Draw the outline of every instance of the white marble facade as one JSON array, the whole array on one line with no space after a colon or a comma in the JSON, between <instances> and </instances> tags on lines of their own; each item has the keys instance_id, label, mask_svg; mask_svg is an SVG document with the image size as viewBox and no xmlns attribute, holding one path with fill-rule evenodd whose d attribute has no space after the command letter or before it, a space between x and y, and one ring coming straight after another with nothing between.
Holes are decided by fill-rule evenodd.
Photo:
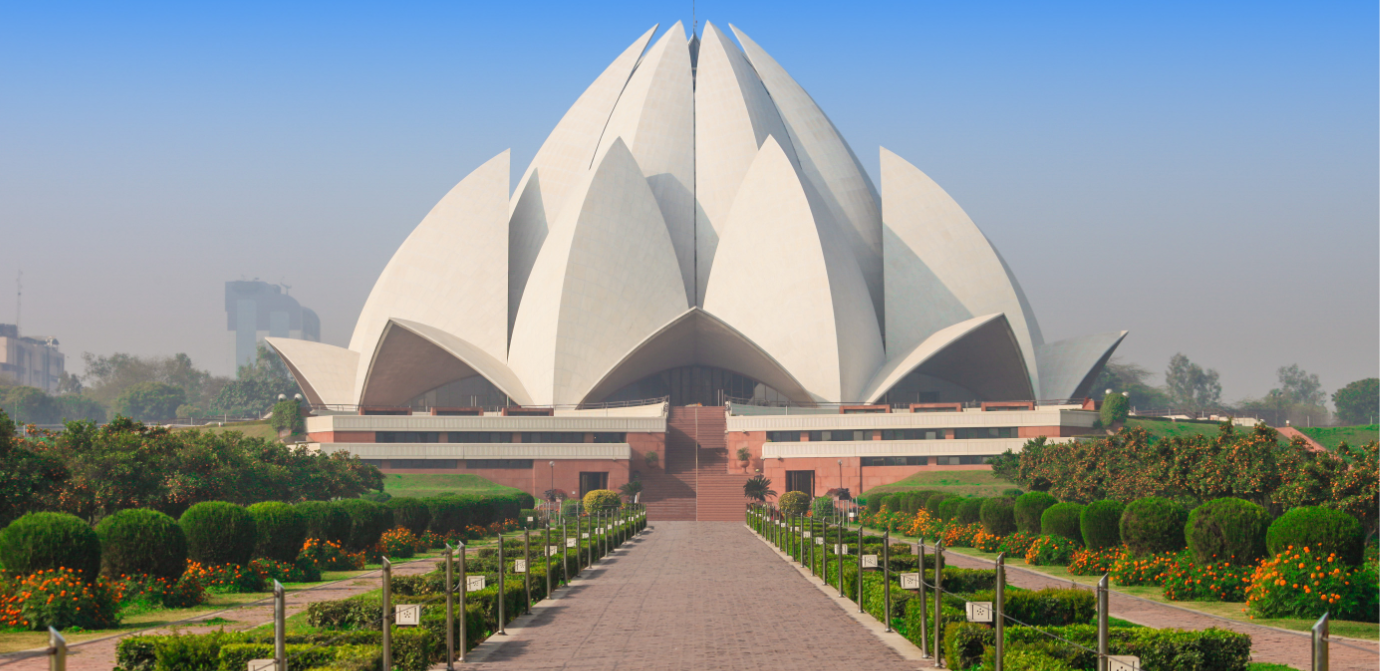
<instances>
[{"instance_id":1,"label":"white marble facade","mask_svg":"<svg viewBox=\"0 0 1380 671\"><path fill-rule=\"evenodd\" d=\"M560 120L510 193L508 151L478 167L439 202L400 247L374 286L347 348L270 338L314 404L398 405L445 384L477 376L522 405L567 405L598 401L624 384L671 367L697 364L735 370L801 402L873 402L905 379L921 375L969 390L981 400L1049 399L1082 396L1126 333L1115 332L1046 343L1022 290L997 250L942 188L905 160L882 148L880 193L836 127L803 88L745 32L730 26L737 43L711 22L695 37L677 23L658 37L654 26L621 52Z\"/></svg>"}]
</instances>

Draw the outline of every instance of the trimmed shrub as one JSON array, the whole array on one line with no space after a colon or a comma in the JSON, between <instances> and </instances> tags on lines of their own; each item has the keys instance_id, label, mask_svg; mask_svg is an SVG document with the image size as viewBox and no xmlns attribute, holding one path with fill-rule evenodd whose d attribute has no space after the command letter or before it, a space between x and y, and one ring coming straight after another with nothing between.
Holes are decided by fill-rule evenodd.
<instances>
[{"instance_id":1,"label":"trimmed shrub","mask_svg":"<svg viewBox=\"0 0 1380 671\"><path fill-rule=\"evenodd\" d=\"M961 524L972 524L981 522L981 510L983 505L988 499L981 497L971 497L962 500L958 510L957 521Z\"/></svg>"},{"instance_id":2,"label":"trimmed shrub","mask_svg":"<svg viewBox=\"0 0 1380 671\"><path fill-rule=\"evenodd\" d=\"M924 508L931 517L938 518L940 514L940 507L945 500L952 496L944 493L936 493L929 497L924 504Z\"/></svg>"},{"instance_id":3,"label":"trimmed shrub","mask_svg":"<svg viewBox=\"0 0 1380 671\"><path fill-rule=\"evenodd\" d=\"M362 499L347 499L339 503L351 519L351 531L346 546L353 551L369 550L375 546L382 535L393 526L391 511L382 504Z\"/></svg>"},{"instance_id":4,"label":"trimmed shrub","mask_svg":"<svg viewBox=\"0 0 1380 671\"><path fill-rule=\"evenodd\" d=\"M561 512L563 516L574 516L579 514L582 502L581 499L575 498L562 500L561 507Z\"/></svg>"},{"instance_id":5,"label":"trimmed shrub","mask_svg":"<svg viewBox=\"0 0 1380 671\"><path fill-rule=\"evenodd\" d=\"M586 511L593 511L621 507L622 503L622 499L618 492L612 490L602 489L588 491L583 498L583 505ZM526 507L533 507L530 503Z\"/></svg>"},{"instance_id":6,"label":"trimmed shrub","mask_svg":"<svg viewBox=\"0 0 1380 671\"><path fill-rule=\"evenodd\" d=\"M427 530L431 519L431 512L426 502L420 499L411 497L395 497L384 504L393 512L394 524L408 529L415 535L421 535Z\"/></svg>"},{"instance_id":7,"label":"trimmed shrub","mask_svg":"<svg viewBox=\"0 0 1380 671\"><path fill-rule=\"evenodd\" d=\"M1122 502L1111 500L1104 500L1094 502L1085 507L1080 516L1080 526L1082 539L1085 547L1090 550L1099 550L1112 548L1121 545L1120 522L1125 507Z\"/></svg>"},{"instance_id":8,"label":"trimmed shrub","mask_svg":"<svg viewBox=\"0 0 1380 671\"><path fill-rule=\"evenodd\" d=\"M1177 552L1185 547L1184 529L1188 514L1173 501L1160 497L1147 497L1131 502L1123 511L1120 525L1121 539L1131 553L1138 556Z\"/></svg>"},{"instance_id":9,"label":"trimmed shrub","mask_svg":"<svg viewBox=\"0 0 1380 671\"><path fill-rule=\"evenodd\" d=\"M1007 497L986 498L981 505L980 516L984 531L993 536L1007 536L1017 530L1014 514L1014 500Z\"/></svg>"},{"instance_id":10,"label":"trimmed shrub","mask_svg":"<svg viewBox=\"0 0 1380 671\"><path fill-rule=\"evenodd\" d=\"M179 523L186 537L188 558L206 565L228 564L245 565L253 557L257 539L257 526L250 514L242 507L232 503L220 501L209 501L194 505L181 515Z\"/></svg>"},{"instance_id":11,"label":"trimmed shrub","mask_svg":"<svg viewBox=\"0 0 1380 671\"><path fill-rule=\"evenodd\" d=\"M882 496L874 494L870 496L866 497L866 509L869 514L877 514L880 510L882 503Z\"/></svg>"},{"instance_id":12,"label":"trimmed shrub","mask_svg":"<svg viewBox=\"0 0 1380 671\"><path fill-rule=\"evenodd\" d=\"M1241 566L1252 565L1265 556L1265 538L1270 519L1267 511L1259 505L1237 498L1221 498L1206 503L1194 509L1189 515L1185 530L1185 537L1188 547L1197 561L1203 564L1224 561Z\"/></svg>"},{"instance_id":13,"label":"trimmed shrub","mask_svg":"<svg viewBox=\"0 0 1380 671\"><path fill-rule=\"evenodd\" d=\"M1040 526L1042 534L1060 536L1068 539L1078 544L1082 543L1081 523L1080 519L1085 506L1081 504L1070 502L1065 502L1056 504L1046 509L1041 516Z\"/></svg>"},{"instance_id":14,"label":"trimmed shrub","mask_svg":"<svg viewBox=\"0 0 1380 671\"><path fill-rule=\"evenodd\" d=\"M1041 517L1044 511L1058 502L1053 496L1045 492L1028 492L1016 498L1013 511L1018 531L1030 534L1041 534Z\"/></svg>"},{"instance_id":15,"label":"trimmed shrub","mask_svg":"<svg viewBox=\"0 0 1380 671\"><path fill-rule=\"evenodd\" d=\"M956 496L947 498L939 505L939 519L946 521L955 521L961 507L965 499Z\"/></svg>"},{"instance_id":16,"label":"trimmed shrub","mask_svg":"<svg viewBox=\"0 0 1380 671\"><path fill-rule=\"evenodd\" d=\"M253 519L256 529L256 540L254 546L254 556L289 563L295 561L307 536L307 526L304 517L292 505L277 501L265 501L249 506L247 511Z\"/></svg>"},{"instance_id":17,"label":"trimmed shrub","mask_svg":"<svg viewBox=\"0 0 1380 671\"><path fill-rule=\"evenodd\" d=\"M305 501L294 506L303 517L306 525L306 537L343 544L349 539L351 524L351 517L337 502L315 501Z\"/></svg>"},{"instance_id":18,"label":"trimmed shrub","mask_svg":"<svg viewBox=\"0 0 1380 671\"><path fill-rule=\"evenodd\" d=\"M899 493L890 493L882 496L882 506L891 512L903 512L903 495Z\"/></svg>"},{"instance_id":19,"label":"trimmed shrub","mask_svg":"<svg viewBox=\"0 0 1380 671\"><path fill-rule=\"evenodd\" d=\"M112 578L128 575L151 575L175 580L185 571L187 558L187 544L185 535L176 520L163 513L149 509L126 509L104 518L95 528L101 547L101 573Z\"/></svg>"},{"instance_id":20,"label":"trimmed shrub","mask_svg":"<svg viewBox=\"0 0 1380 671\"><path fill-rule=\"evenodd\" d=\"M1323 556L1334 553L1338 560L1349 566L1356 566L1361 564L1365 546L1365 529L1357 519L1341 511L1317 506L1293 508L1268 526L1266 537L1266 548L1271 557L1292 549L1297 550L1308 548L1311 553Z\"/></svg>"},{"instance_id":21,"label":"trimmed shrub","mask_svg":"<svg viewBox=\"0 0 1380 671\"><path fill-rule=\"evenodd\" d=\"M1130 407L1129 399L1121 394L1113 392L1105 395L1100 412L1100 418L1104 427L1111 428L1114 424L1123 423L1128 419Z\"/></svg>"},{"instance_id":22,"label":"trimmed shrub","mask_svg":"<svg viewBox=\"0 0 1380 671\"><path fill-rule=\"evenodd\" d=\"M803 492L793 491L781 495L778 499L778 506L784 514L795 516L801 516L808 510L809 502L809 496Z\"/></svg>"},{"instance_id":23,"label":"trimmed shrub","mask_svg":"<svg viewBox=\"0 0 1380 671\"><path fill-rule=\"evenodd\" d=\"M17 519L0 531L0 562L7 571L22 575L63 568L68 569L87 582L95 579L101 567L101 548L98 535L88 524L76 516L64 513L33 512Z\"/></svg>"}]
</instances>

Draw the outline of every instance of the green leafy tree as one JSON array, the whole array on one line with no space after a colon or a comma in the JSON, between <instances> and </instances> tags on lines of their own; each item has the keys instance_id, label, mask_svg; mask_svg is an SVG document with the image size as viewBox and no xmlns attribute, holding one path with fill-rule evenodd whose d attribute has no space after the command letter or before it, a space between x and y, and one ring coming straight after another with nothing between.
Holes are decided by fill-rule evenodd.
<instances>
[{"instance_id":1,"label":"green leafy tree","mask_svg":"<svg viewBox=\"0 0 1380 671\"><path fill-rule=\"evenodd\" d=\"M109 356L96 356L86 352L83 357L86 368L85 382L82 393L108 407L114 407L119 396L135 385L150 382L157 382L181 388L186 402L205 408L229 379L214 376L203 370L197 369L189 357L181 353L168 357L141 357L117 352Z\"/></svg>"},{"instance_id":2,"label":"green leafy tree","mask_svg":"<svg viewBox=\"0 0 1380 671\"><path fill-rule=\"evenodd\" d=\"M1117 392L1112 392L1105 395L1100 412L1100 417L1103 425L1107 427L1112 428L1125 422L1129 416L1130 404L1128 398Z\"/></svg>"},{"instance_id":3,"label":"green leafy tree","mask_svg":"<svg viewBox=\"0 0 1380 671\"><path fill-rule=\"evenodd\" d=\"M1212 370L1205 370L1192 362L1181 352L1172 357L1165 375L1166 386L1172 401L1190 409L1200 409L1213 408L1220 405L1221 387L1218 371Z\"/></svg>"},{"instance_id":4,"label":"green leafy tree","mask_svg":"<svg viewBox=\"0 0 1380 671\"><path fill-rule=\"evenodd\" d=\"M272 427L279 432L286 431L293 433L305 433L305 425L301 403L295 399L285 399L274 404L272 410Z\"/></svg>"},{"instance_id":5,"label":"green leafy tree","mask_svg":"<svg viewBox=\"0 0 1380 671\"><path fill-rule=\"evenodd\" d=\"M1355 425L1373 423L1380 408L1380 378L1371 377L1352 382L1333 394L1332 399L1338 417L1343 423Z\"/></svg>"},{"instance_id":6,"label":"green leafy tree","mask_svg":"<svg viewBox=\"0 0 1380 671\"><path fill-rule=\"evenodd\" d=\"M185 391L180 387L158 382L144 382L129 387L115 400L115 408L118 413L142 421L166 420L176 417L176 410L186 399Z\"/></svg>"},{"instance_id":7,"label":"green leafy tree","mask_svg":"<svg viewBox=\"0 0 1380 671\"><path fill-rule=\"evenodd\" d=\"M212 412L227 414L259 416L265 413L277 402L280 395L291 398L301 392L281 358L264 344L259 343L255 363L239 367L236 379L224 385L211 405Z\"/></svg>"},{"instance_id":8,"label":"green leafy tree","mask_svg":"<svg viewBox=\"0 0 1380 671\"><path fill-rule=\"evenodd\" d=\"M1012 482L1016 482L1018 477L1019 471L1020 457L1010 449L1005 450L1007 451L993 457L989 458L988 463L991 467L993 475L998 478Z\"/></svg>"},{"instance_id":9,"label":"green leafy tree","mask_svg":"<svg viewBox=\"0 0 1380 671\"><path fill-rule=\"evenodd\" d=\"M0 388L0 407L20 422L26 424L53 424L60 421L62 406L52 397L35 387L23 386Z\"/></svg>"},{"instance_id":10,"label":"green leafy tree","mask_svg":"<svg viewBox=\"0 0 1380 671\"><path fill-rule=\"evenodd\" d=\"M1139 408L1166 408L1172 404L1170 397L1161 389L1150 384L1151 372L1136 364L1122 361L1114 357L1105 366L1090 389L1091 394L1103 393L1109 389L1119 393L1126 392L1131 406Z\"/></svg>"},{"instance_id":11,"label":"green leafy tree","mask_svg":"<svg viewBox=\"0 0 1380 671\"><path fill-rule=\"evenodd\" d=\"M1292 403L1317 406L1321 405L1326 398L1326 393L1322 389L1318 375L1309 373L1303 370L1295 363L1288 366L1279 368L1277 372L1281 394Z\"/></svg>"}]
</instances>

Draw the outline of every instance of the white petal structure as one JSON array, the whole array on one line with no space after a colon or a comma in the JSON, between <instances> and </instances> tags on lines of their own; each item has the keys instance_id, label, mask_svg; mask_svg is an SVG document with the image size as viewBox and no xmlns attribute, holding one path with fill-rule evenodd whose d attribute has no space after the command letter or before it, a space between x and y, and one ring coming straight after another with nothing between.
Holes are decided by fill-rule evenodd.
<instances>
[{"instance_id":1,"label":"white petal structure","mask_svg":"<svg viewBox=\"0 0 1380 671\"><path fill-rule=\"evenodd\" d=\"M636 39L586 89L550 134L510 195L507 151L479 167L442 199L402 244L375 284L347 347L269 338L314 405L418 406L450 389L450 396L526 405L562 405L638 398L677 370L691 387L664 392L684 402L718 402L729 388L800 403L1030 400L1083 397L1126 333L1101 334L1045 343L1028 301L1006 262L959 205L924 173L883 148L880 194L836 126L794 78L741 30L731 28L742 48L712 23L690 40L679 22L654 40L656 27Z\"/></svg>"}]
</instances>

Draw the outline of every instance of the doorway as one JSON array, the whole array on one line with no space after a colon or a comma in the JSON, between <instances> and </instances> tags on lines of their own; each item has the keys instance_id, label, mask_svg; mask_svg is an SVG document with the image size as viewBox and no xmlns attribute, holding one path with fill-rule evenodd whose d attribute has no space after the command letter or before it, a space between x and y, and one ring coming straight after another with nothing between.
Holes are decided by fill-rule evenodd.
<instances>
[{"instance_id":1,"label":"doorway","mask_svg":"<svg viewBox=\"0 0 1380 671\"><path fill-rule=\"evenodd\" d=\"M812 470L802 470L798 471L787 471L786 476L786 492L797 491L803 492L812 498L814 497L814 482L815 472Z\"/></svg>"},{"instance_id":2,"label":"doorway","mask_svg":"<svg viewBox=\"0 0 1380 671\"><path fill-rule=\"evenodd\" d=\"M580 497L583 498L585 494L592 490L607 489L608 477L608 472L579 472Z\"/></svg>"}]
</instances>

